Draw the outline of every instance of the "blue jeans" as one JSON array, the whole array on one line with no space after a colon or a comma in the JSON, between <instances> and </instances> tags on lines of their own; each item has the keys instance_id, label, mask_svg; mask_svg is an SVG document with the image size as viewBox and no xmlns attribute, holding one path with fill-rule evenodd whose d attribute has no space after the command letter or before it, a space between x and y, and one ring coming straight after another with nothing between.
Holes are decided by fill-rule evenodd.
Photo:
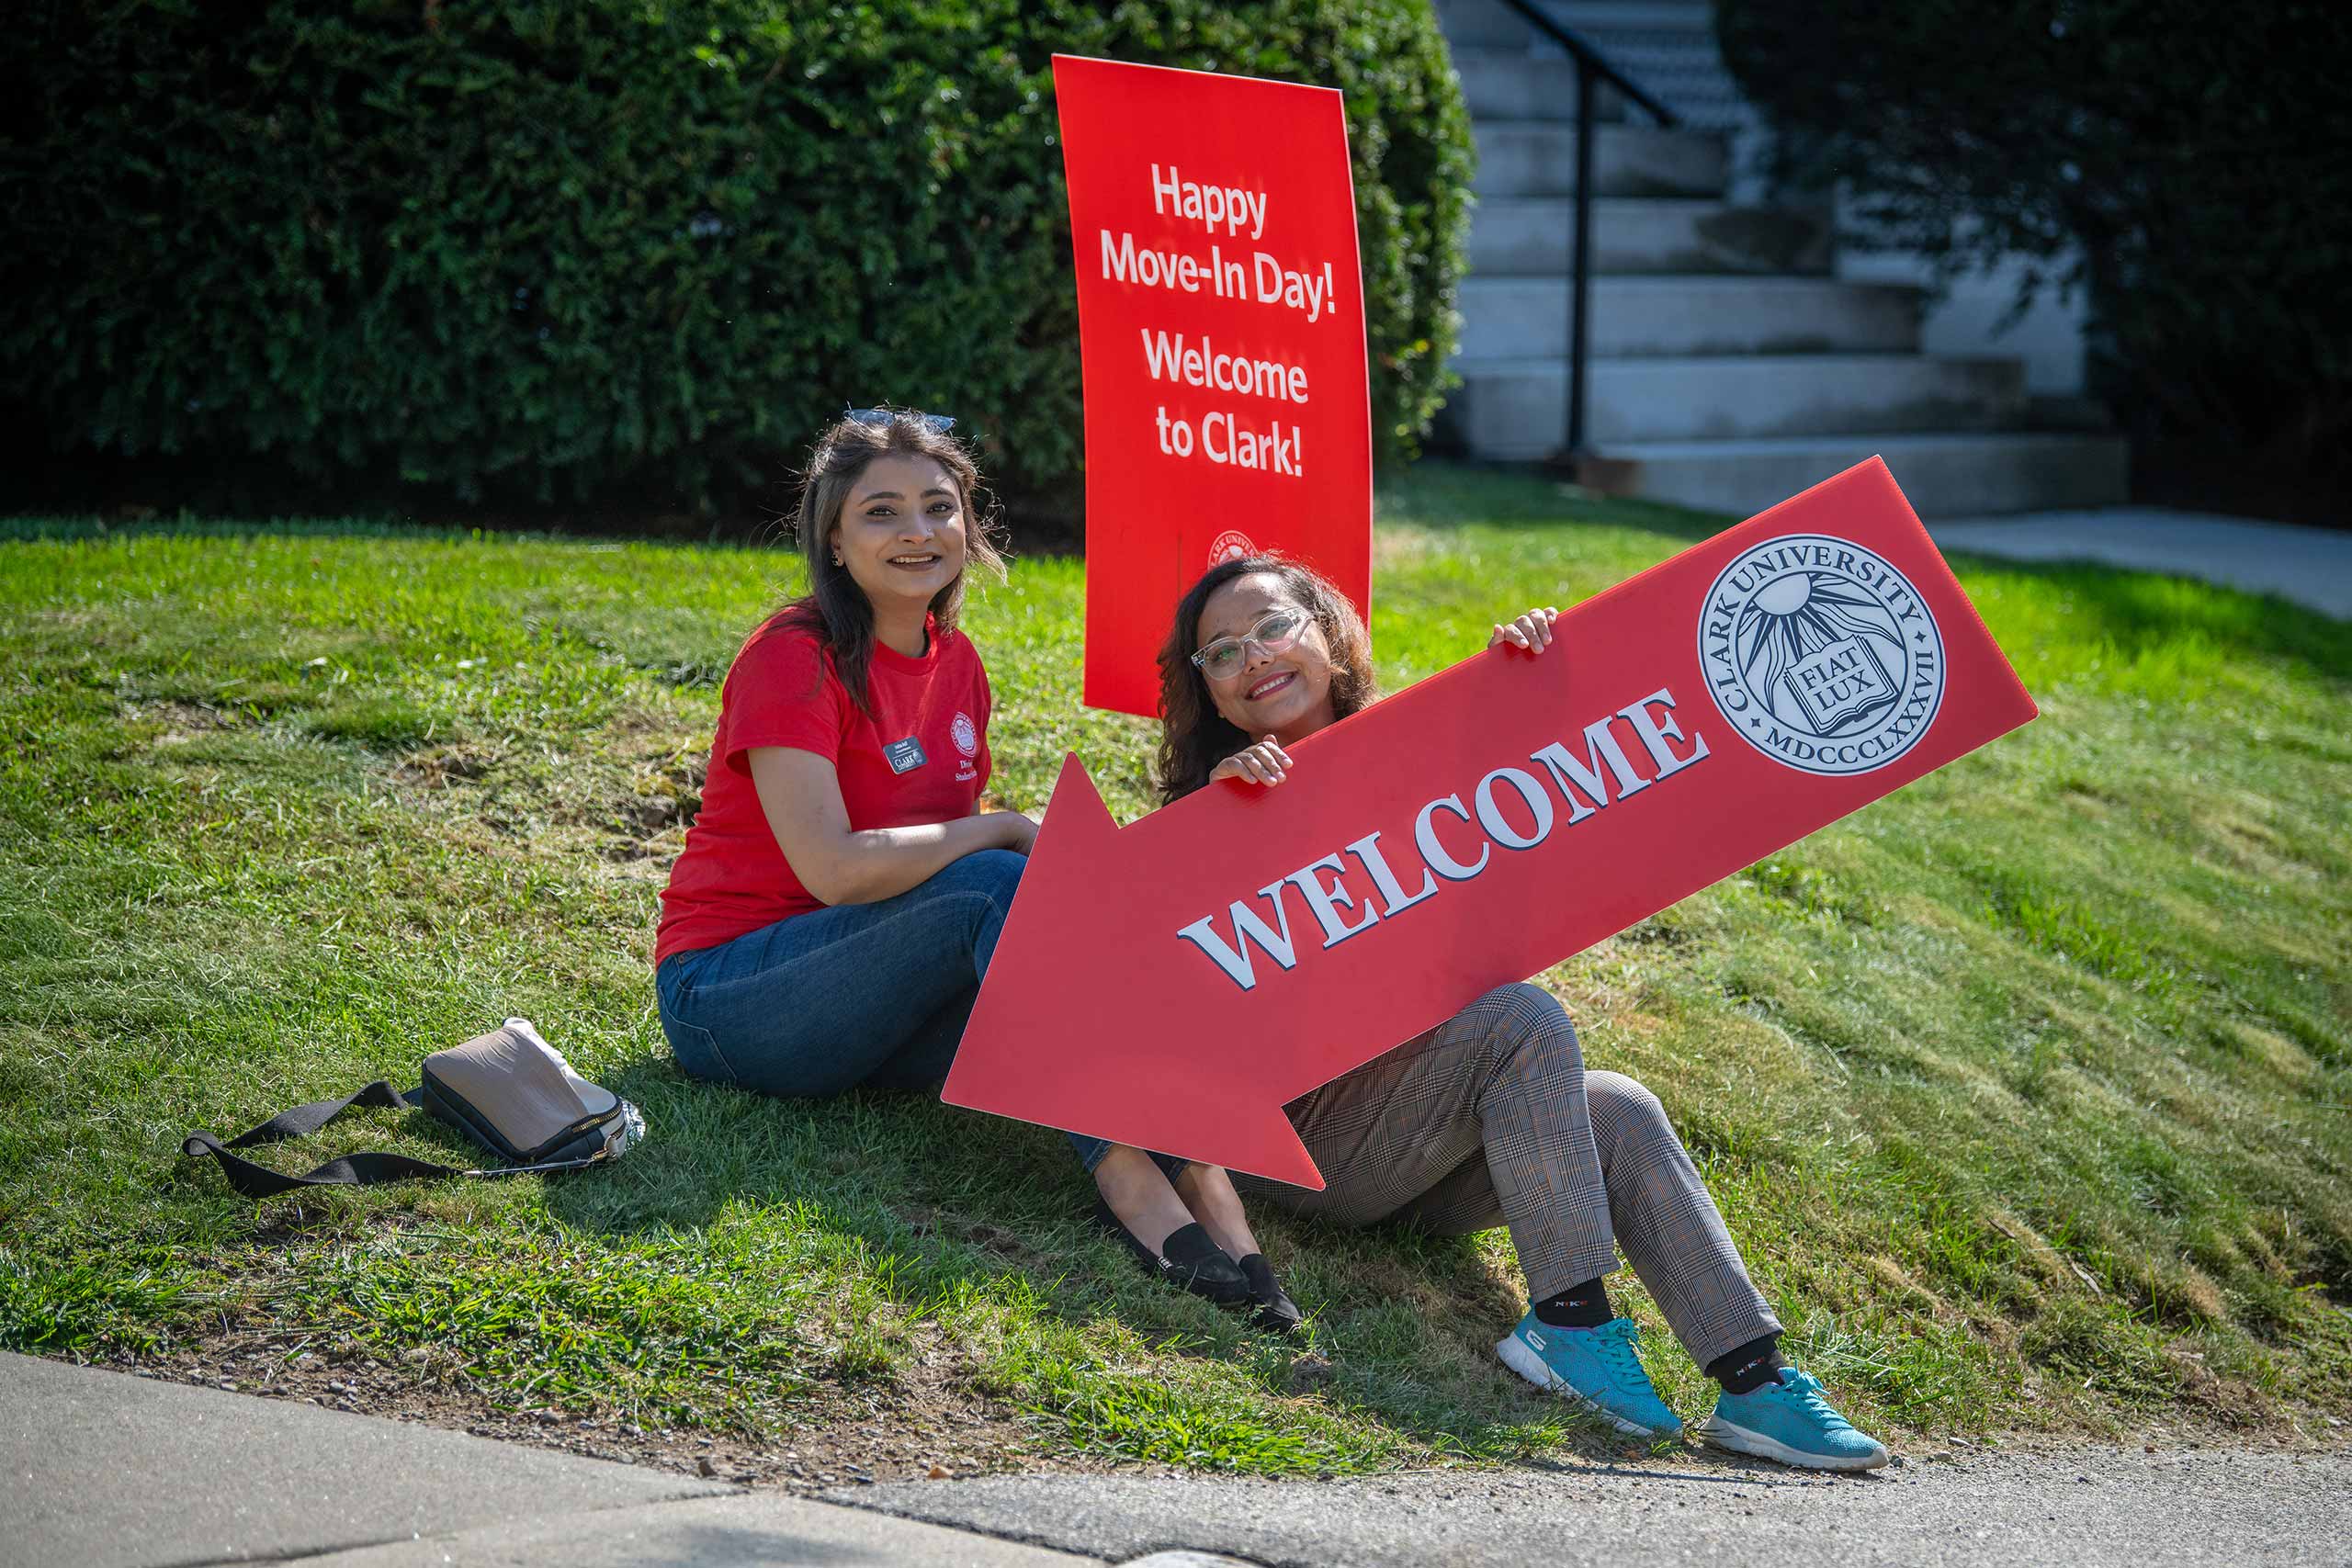
<instances>
[{"instance_id":1,"label":"blue jeans","mask_svg":"<svg viewBox=\"0 0 2352 1568\"><path fill-rule=\"evenodd\" d=\"M933 1090L947 1074L1027 860L1016 852L993 849L965 855L908 892L875 903L837 905L806 912L710 948L672 954L656 973L659 1017L681 1068L691 1076L788 1098L826 1098L858 1087ZM1069 1137L1090 1172L1111 1145L1073 1133ZM1161 1158L1172 1179L1186 1162Z\"/></svg>"}]
</instances>

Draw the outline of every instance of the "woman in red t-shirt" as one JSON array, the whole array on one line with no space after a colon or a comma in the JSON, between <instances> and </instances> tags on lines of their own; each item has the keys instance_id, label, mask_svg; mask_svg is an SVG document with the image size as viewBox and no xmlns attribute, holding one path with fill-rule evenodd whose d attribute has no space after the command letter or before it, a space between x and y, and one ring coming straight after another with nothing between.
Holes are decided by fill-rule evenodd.
<instances>
[{"instance_id":1,"label":"woman in red t-shirt","mask_svg":"<svg viewBox=\"0 0 2352 1568\"><path fill-rule=\"evenodd\" d=\"M660 1018L681 1066L691 1075L785 1096L824 1097L858 1086L927 1087L944 1076L1037 829L1025 814L978 810L991 765L985 739L991 694L978 653L957 627L968 563L1003 571L987 519L970 513L978 474L943 418L877 409L846 416L822 435L808 468L796 524L811 588L750 634L726 678L701 808L664 892L655 954Z\"/></svg>"},{"instance_id":2,"label":"woman in red t-shirt","mask_svg":"<svg viewBox=\"0 0 2352 1568\"><path fill-rule=\"evenodd\" d=\"M929 1089L944 1079L1013 897L1037 825L1024 814L978 809L991 767L985 738L992 697L979 657L957 626L968 562L1002 573L987 519L970 512L979 476L943 417L875 409L847 415L819 440L795 519L812 588L752 633L728 672L702 805L664 892L655 957L660 1019L681 1067L693 1076L783 1096L825 1097L860 1086ZM1234 1304L1264 1296L1161 1182L1161 1201L1132 1217L1135 1229L1153 1239L1146 1262L1173 1282ZM1228 1234L1248 1237L1226 1172L1073 1136L1100 1190L1156 1162L1198 1211L1236 1216Z\"/></svg>"}]
</instances>

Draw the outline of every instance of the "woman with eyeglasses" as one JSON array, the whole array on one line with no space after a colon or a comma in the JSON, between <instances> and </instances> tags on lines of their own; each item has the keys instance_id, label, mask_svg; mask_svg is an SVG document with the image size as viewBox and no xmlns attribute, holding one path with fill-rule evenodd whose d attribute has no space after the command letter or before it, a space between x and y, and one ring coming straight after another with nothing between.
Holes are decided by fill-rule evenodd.
<instances>
[{"instance_id":1,"label":"woman with eyeglasses","mask_svg":"<svg viewBox=\"0 0 2352 1568\"><path fill-rule=\"evenodd\" d=\"M767 617L744 641L724 682L701 808L664 890L655 953L659 1018L683 1071L782 1097L826 1097L859 1087L931 1089L944 1078L1014 895L1037 824L1021 812L978 809L991 771L986 734L993 699L979 655L957 626L970 564L1003 575L989 515L974 512L980 477L947 418L898 409L852 411L821 435L806 473L794 521L810 590ZM1184 1212L1145 1247L1127 1237L1152 1273L1283 1329L1298 1318L1253 1243L1228 1253ZM1230 1217L1226 1235L1249 1241L1238 1201L1224 1171L1073 1136L1087 1168L1142 1166L1175 1203L1178 1188L1205 1214Z\"/></svg>"},{"instance_id":2,"label":"woman with eyeglasses","mask_svg":"<svg viewBox=\"0 0 2352 1568\"><path fill-rule=\"evenodd\" d=\"M1657 1396L1636 1354L1636 1325L1615 1314L1604 1285L1621 1247L1685 1347L1724 1390L1697 1437L1718 1445L1815 1469L1858 1470L1886 1464L1889 1453L1831 1408L1817 1382L1780 1358L1781 1325L1751 1282L1717 1210L1655 1095L1628 1077L1585 1069L1574 1028L1556 998L1524 983L1488 992L1449 1021L1284 1107L1328 1186L1320 1193L1244 1177L1241 1190L1344 1225L1402 1218L1448 1235L1509 1225L1533 1306L1497 1347L1504 1365L1634 1436L1673 1437L1682 1425ZM1220 563L1183 595L1162 654L1160 786L1168 803L1224 779L1250 787L1278 787L1294 767L1287 748L1378 699L1359 615L1332 584L1305 567L1273 556ZM1552 642L1555 611L1544 606L1495 627L1488 644L1542 657ZM1112 1212L1124 1219L1134 1197L1104 1189ZM1125 1171L1142 1189L1150 1172Z\"/></svg>"}]
</instances>

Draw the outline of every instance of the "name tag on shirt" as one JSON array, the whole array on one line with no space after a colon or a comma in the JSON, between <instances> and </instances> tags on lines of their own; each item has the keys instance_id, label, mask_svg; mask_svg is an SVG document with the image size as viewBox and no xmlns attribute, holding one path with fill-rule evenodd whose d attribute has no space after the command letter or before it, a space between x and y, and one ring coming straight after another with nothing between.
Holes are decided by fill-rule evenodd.
<instances>
[{"instance_id":1,"label":"name tag on shirt","mask_svg":"<svg viewBox=\"0 0 2352 1568\"><path fill-rule=\"evenodd\" d=\"M912 736L888 744L884 749L884 754L896 774L903 774L926 763L928 759L918 739Z\"/></svg>"}]
</instances>

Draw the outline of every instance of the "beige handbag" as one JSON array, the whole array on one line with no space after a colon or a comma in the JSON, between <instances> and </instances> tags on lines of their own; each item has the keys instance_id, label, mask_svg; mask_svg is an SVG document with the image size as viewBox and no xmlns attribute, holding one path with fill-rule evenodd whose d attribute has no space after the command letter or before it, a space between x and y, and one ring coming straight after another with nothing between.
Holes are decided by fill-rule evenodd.
<instances>
[{"instance_id":1,"label":"beige handbag","mask_svg":"<svg viewBox=\"0 0 2352 1568\"><path fill-rule=\"evenodd\" d=\"M183 1139L184 1156L212 1155L232 1188L255 1199L305 1187L371 1184L424 1178L490 1178L582 1168L616 1158L643 1135L643 1117L634 1105L579 1076L526 1018L508 1018L500 1028L424 1059L419 1088L402 1093L380 1078L346 1099L295 1106L225 1144L202 1130ZM298 1177L280 1173L228 1152L312 1134L355 1106L422 1107L466 1133L506 1163L481 1168L461 1168L379 1151L343 1156Z\"/></svg>"}]
</instances>

